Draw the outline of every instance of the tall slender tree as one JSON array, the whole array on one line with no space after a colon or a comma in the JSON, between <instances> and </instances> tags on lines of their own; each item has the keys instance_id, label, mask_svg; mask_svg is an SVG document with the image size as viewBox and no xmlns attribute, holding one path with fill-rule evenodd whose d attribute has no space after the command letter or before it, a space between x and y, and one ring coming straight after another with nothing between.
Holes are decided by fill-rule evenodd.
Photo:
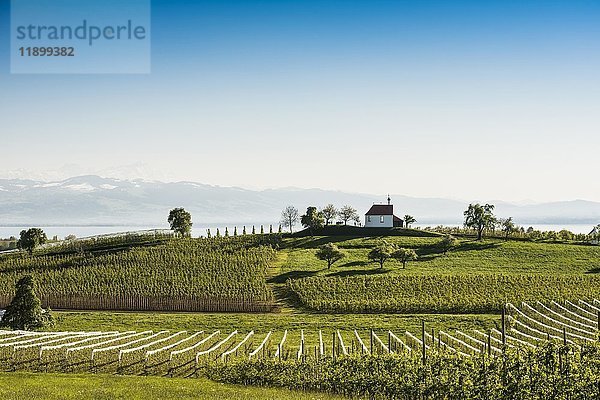
<instances>
[{"instance_id":1,"label":"tall slender tree","mask_svg":"<svg viewBox=\"0 0 600 400\"><path fill-rule=\"evenodd\" d=\"M293 229L295 225L299 222L299 212L295 207L290 205L285 208L282 212L281 219L281 225L289 229L290 233L293 233Z\"/></svg>"}]
</instances>

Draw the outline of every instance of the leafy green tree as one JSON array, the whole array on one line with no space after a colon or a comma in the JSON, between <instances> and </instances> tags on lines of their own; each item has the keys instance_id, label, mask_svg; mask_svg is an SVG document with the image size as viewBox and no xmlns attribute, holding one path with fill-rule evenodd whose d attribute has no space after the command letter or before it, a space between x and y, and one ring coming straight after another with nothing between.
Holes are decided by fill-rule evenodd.
<instances>
[{"instance_id":1,"label":"leafy green tree","mask_svg":"<svg viewBox=\"0 0 600 400\"><path fill-rule=\"evenodd\" d=\"M170 211L168 218L168 223L170 224L170 228L180 237L187 237L191 236L192 220L191 214L183 208L175 208Z\"/></svg>"},{"instance_id":2,"label":"leafy green tree","mask_svg":"<svg viewBox=\"0 0 600 400\"><path fill-rule=\"evenodd\" d=\"M17 330L30 330L39 329L49 325L53 322L49 310L43 310L41 306L41 302L34 292L34 281L32 275L26 275L19 279L16 285L16 293L10 304L6 308L6 310L0 322L0 326L7 327Z\"/></svg>"},{"instance_id":3,"label":"leafy green tree","mask_svg":"<svg viewBox=\"0 0 600 400\"><path fill-rule=\"evenodd\" d=\"M290 205L285 208L282 212L281 219L281 225L289 229L290 233L293 233L293 229L295 225L299 222L299 212L295 207Z\"/></svg>"},{"instance_id":4,"label":"leafy green tree","mask_svg":"<svg viewBox=\"0 0 600 400\"><path fill-rule=\"evenodd\" d=\"M417 260L418 257L415 251L411 249L401 248L399 248L392 253L392 257L402 262L403 266L403 269L405 269L408 262L413 260Z\"/></svg>"},{"instance_id":5,"label":"leafy green tree","mask_svg":"<svg viewBox=\"0 0 600 400\"><path fill-rule=\"evenodd\" d=\"M566 241L570 241L574 239L575 235L574 233L568 230L564 230L564 229L558 232L558 236L561 240Z\"/></svg>"},{"instance_id":6,"label":"leafy green tree","mask_svg":"<svg viewBox=\"0 0 600 400\"><path fill-rule=\"evenodd\" d=\"M322 260L327 262L327 268L329 269L336 262L340 260L345 257L345 253L341 250L334 243L328 243L323 245L318 248L315 254L318 259Z\"/></svg>"},{"instance_id":7,"label":"leafy green tree","mask_svg":"<svg viewBox=\"0 0 600 400\"><path fill-rule=\"evenodd\" d=\"M322 214L318 211L316 207L310 206L306 209L306 214L302 215L300 219L301 223L303 227L308 228L312 237L315 229L323 228L324 223L324 219Z\"/></svg>"},{"instance_id":8,"label":"leafy green tree","mask_svg":"<svg viewBox=\"0 0 600 400\"><path fill-rule=\"evenodd\" d=\"M409 228L411 224L415 223L416 221L416 219L412 216L407 214L407 215L404 216L404 223L406 228Z\"/></svg>"},{"instance_id":9,"label":"leafy green tree","mask_svg":"<svg viewBox=\"0 0 600 400\"><path fill-rule=\"evenodd\" d=\"M260 234L264 234L264 227L262 224L260 227Z\"/></svg>"},{"instance_id":10,"label":"leafy green tree","mask_svg":"<svg viewBox=\"0 0 600 400\"><path fill-rule=\"evenodd\" d=\"M467 210L463 213L465 218L464 226L476 230L477 234L477 240L481 240L483 236L483 232L487 229L493 229L496 224L497 220L493 213L494 205L488 204L483 205L477 204L470 204Z\"/></svg>"},{"instance_id":11,"label":"leafy green tree","mask_svg":"<svg viewBox=\"0 0 600 400\"><path fill-rule=\"evenodd\" d=\"M384 264L390 257L391 258L394 253L397 249L393 244L391 244L384 240L382 240L373 248L371 250L368 254L369 260L373 261L378 262L382 269Z\"/></svg>"},{"instance_id":12,"label":"leafy green tree","mask_svg":"<svg viewBox=\"0 0 600 400\"><path fill-rule=\"evenodd\" d=\"M39 228L31 228L27 230L22 230L20 233L20 238L17 243L17 246L21 249L27 250L31 254L35 248L46 243L47 237L43 230Z\"/></svg>"},{"instance_id":13,"label":"leafy green tree","mask_svg":"<svg viewBox=\"0 0 600 400\"><path fill-rule=\"evenodd\" d=\"M513 221L512 217L508 217L510 218L500 220L500 224L501 228L505 235L505 240L507 240L510 235L518 230L517 226L516 225Z\"/></svg>"},{"instance_id":14,"label":"leafy green tree","mask_svg":"<svg viewBox=\"0 0 600 400\"><path fill-rule=\"evenodd\" d=\"M216 232L215 236L218 238L222 237L221 236L219 228L216 228Z\"/></svg>"},{"instance_id":15,"label":"leafy green tree","mask_svg":"<svg viewBox=\"0 0 600 400\"><path fill-rule=\"evenodd\" d=\"M323 208L321 212L325 221L325 225L329 225L337 216L338 215L338 211L334 205L332 204L328 204Z\"/></svg>"},{"instance_id":16,"label":"leafy green tree","mask_svg":"<svg viewBox=\"0 0 600 400\"><path fill-rule=\"evenodd\" d=\"M207 230L207 238L211 238L212 236L211 237L211 232L209 228Z\"/></svg>"},{"instance_id":17,"label":"leafy green tree","mask_svg":"<svg viewBox=\"0 0 600 400\"><path fill-rule=\"evenodd\" d=\"M454 236L450 235L446 235L440 240L439 245L442 250L443 254L446 255L448 251L449 251L456 246L457 242L456 238Z\"/></svg>"},{"instance_id":18,"label":"leafy green tree","mask_svg":"<svg viewBox=\"0 0 600 400\"><path fill-rule=\"evenodd\" d=\"M229 237L228 227L225 227L224 237L225 235L225 237Z\"/></svg>"},{"instance_id":19,"label":"leafy green tree","mask_svg":"<svg viewBox=\"0 0 600 400\"><path fill-rule=\"evenodd\" d=\"M233 236L236 237L238 235L237 230L237 226L234 226L234 231Z\"/></svg>"},{"instance_id":20,"label":"leafy green tree","mask_svg":"<svg viewBox=\"0 0 600 400\"><path fill-rule=\"evenodd\" d=\"M359 219L359 217L356 209L348 205L345 205L340 209L338 213L338 217L344 222L344 225L347 225L347 222L351 220Z\"/></svg>"}]
</instances>

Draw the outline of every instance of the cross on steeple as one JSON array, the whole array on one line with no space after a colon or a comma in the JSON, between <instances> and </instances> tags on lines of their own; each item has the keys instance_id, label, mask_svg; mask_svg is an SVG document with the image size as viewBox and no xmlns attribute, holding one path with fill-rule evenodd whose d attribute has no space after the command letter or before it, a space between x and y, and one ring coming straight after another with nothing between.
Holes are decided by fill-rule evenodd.
<instances>
[{"instance_id":1,"label":"cross on steeple","mask_svg":"<svg viewBox=\"0 0 600 400\"><path fill-rule=\"evenodd\" d=\"M390 205L391 203L391 199L389 193L387 199L387 204Z\"/></svg>"}]
</instances>

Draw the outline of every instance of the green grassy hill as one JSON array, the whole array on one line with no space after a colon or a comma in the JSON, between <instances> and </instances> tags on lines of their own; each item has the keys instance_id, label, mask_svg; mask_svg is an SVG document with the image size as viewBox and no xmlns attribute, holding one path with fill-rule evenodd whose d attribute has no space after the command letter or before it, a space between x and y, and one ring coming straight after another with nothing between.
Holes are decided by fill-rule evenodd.
<instances>
[{"instance_id":1,"label":"green grassy hill","mask_svg":"<svg viewBox=\"0 0 600 400\"><path fill-rule=\"evenodd\" d=\"M331 236L327 237L300 237L286 239L279 260L278 268L271 280L278 283L286 282L292 299L299 305L319 312L497 312L505 302L587 298L600 297L600 247L574 244L544 243L523 241L492 239L477 241L470 239L459 239L457 246L444 255L439 244L441 237L420 237L390 236L362 237ZM414 249L419 258L403 269L400 262L390 259L380 269L378 264L369 261L367 255L371 248L383 238L399 247ZM326 263L315 257L316 248L326 243L334 243L346 253L346 257L328 269Z\"/></svg>"},{"instance_id":2,"label":"green grassy hill","mask_svg":"<svg viewBox=\"0 0 600 400\"><path fill-rule=\"evenodd\" d=\"M395 229L390 236L364 236L365 230L351 230L352 236L342 236L346 228L335 227L335 235L309 237L303 232L283 239L278 235L252 235L224 238L178 240L166 237L105 239L98 241L76 242L38 250L32 255L23 252L0 255L0 301L8 303L17 277L27 273L34 276L40 297L55 308L133 310L230 311L266 311L285 300L291 312L299 308L307 311L357 313L490 313L497 312L504 302L535 301L600 297L600 247L575 244L533 242L520 240L487 239L482 241L460 238L452 250L444 255L440 244L441 236L417 230ZM415 250L419 260L410 262L405 269L397 260L389 259L382 268L367 259L368 252L383 238L397 246ZM328 269L325 262L315 258L316 249L326 243L334 243L346 253L346 257ZM211 307L190 308L189 304L173 305L183 299L204 299ZM116 300L124 298L135 302L130 308L123 308ZM83 296L83 303L61 304ZM251 304L246 309L233 301Z\"/></svg>"},{"instance_id":3,"label":"green grassy hill","mask_svg":"<svg viewBox=\"0 0 600 400\"><path fill-rule=\"evenodd\" d=\"M478 241L470 239L459 239L456 247L444 255L439 244L440 237L373 236L360 238L343 236L321 237L285 238L283 251L287 253L285 263L280 266L282 274L296 271L306 275L331 276L382 275L466 274L567 274L576 275L600 272L600 246L591 246L572 244L531 242L511 240L489 239ZM401 247L414 249L420 258L416 261L409 263L405 271L397 260L389 260L381 271L376 263L368 262L367 253L382 239ZM327 271L325 262L317 259L314 254L317 248L324 243L334 243L348 255Z\"/></svg>"}]
</instances>

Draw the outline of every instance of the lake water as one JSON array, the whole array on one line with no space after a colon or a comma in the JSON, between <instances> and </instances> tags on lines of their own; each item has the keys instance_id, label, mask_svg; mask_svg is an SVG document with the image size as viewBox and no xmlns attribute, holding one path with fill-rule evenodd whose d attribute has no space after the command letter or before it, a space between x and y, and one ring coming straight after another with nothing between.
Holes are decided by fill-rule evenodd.
<instances>
[{"instance_id":1,"label":"lake water","mask_svg":"<svg viewBox=\"0 0 600 400\"><path fill-rule=\"evenodd\" d=\"M158 229L168 229L168 226L40 226L50 239L55 236L62 238L72 234L79 238L98 235L125 232ZM192 230L193 237L206 236L208 228L214 236L218 227L221 234L224 234L226 225L229 230L229 234L232 235L234 226L237 226L239 235L242 233L242 226L246 226L247 233L251 233L252 228L252 224L224 224L220 225L206 225L194 226ZM543 231L558 231L565 229L575 233L589 233L593 227L591 224L567 224L563 225L557 224L553 225L547 224L523 224L526 228L532 226L536 229ZM27 229L31 227L15 226L6 227L0 226L0 238L18 237L21 230ZM423 228L435 226L439 224L430 223L432 224L417 224L414 226ZM269 224L264 222L265 233L269 231ZM255 225L257 234L260 232L260 223ZM279 225L273 224L274 231L277 231ZM300 229L299 225L296 229Z\"/></svg>"},{"instance_id":2,"label":"lake water","mask_svg":"<svg viewBox=\"0 0 600 400\"><path fill-rule=\"evenodd\" d=\"M590 233L594 226L593 224L548 224L524 223L517 225L522 226L526 229L530 226L537 230L542 231L556 231L567 230L577 234L580 233L586 234ZM429 227L434 227L438 225L434 224L415 224L414 227L418 227L422 228ZM440 225L453 226L458 226L460 225L446 224L442 224Z\"/></svg>"},{"instance_id":3,"label":"lake water","mask_svg":"<svg viewBox=\"0 0 600 400\"><path fill-rule=\"evenodd\" d=\"M78 238L107 234L126 232L161 229L169 229L168 225L163 226L36 226L43 229L49 239L55 236L61 239L69 235L74 235ZM217 227L223 236L226 226L229 230L229 234L233 236L234 226L237 226L238 234L242 233L243 226L245 225L247 233L251 233L252 229L252 224L224 224L220 225L208 225L192 226L192 237L207 236L207 229L210 229L212 235L215 235ZM13 226L7 227L0 226L0 238L18 237L21 231L35 226ZM255 224L256 233L260 233L260 224ZM269 231L269 224L263 224L266 233ZM279 226L274 224L272 229L276 232Z\"/></svg>"}]
</instances>

